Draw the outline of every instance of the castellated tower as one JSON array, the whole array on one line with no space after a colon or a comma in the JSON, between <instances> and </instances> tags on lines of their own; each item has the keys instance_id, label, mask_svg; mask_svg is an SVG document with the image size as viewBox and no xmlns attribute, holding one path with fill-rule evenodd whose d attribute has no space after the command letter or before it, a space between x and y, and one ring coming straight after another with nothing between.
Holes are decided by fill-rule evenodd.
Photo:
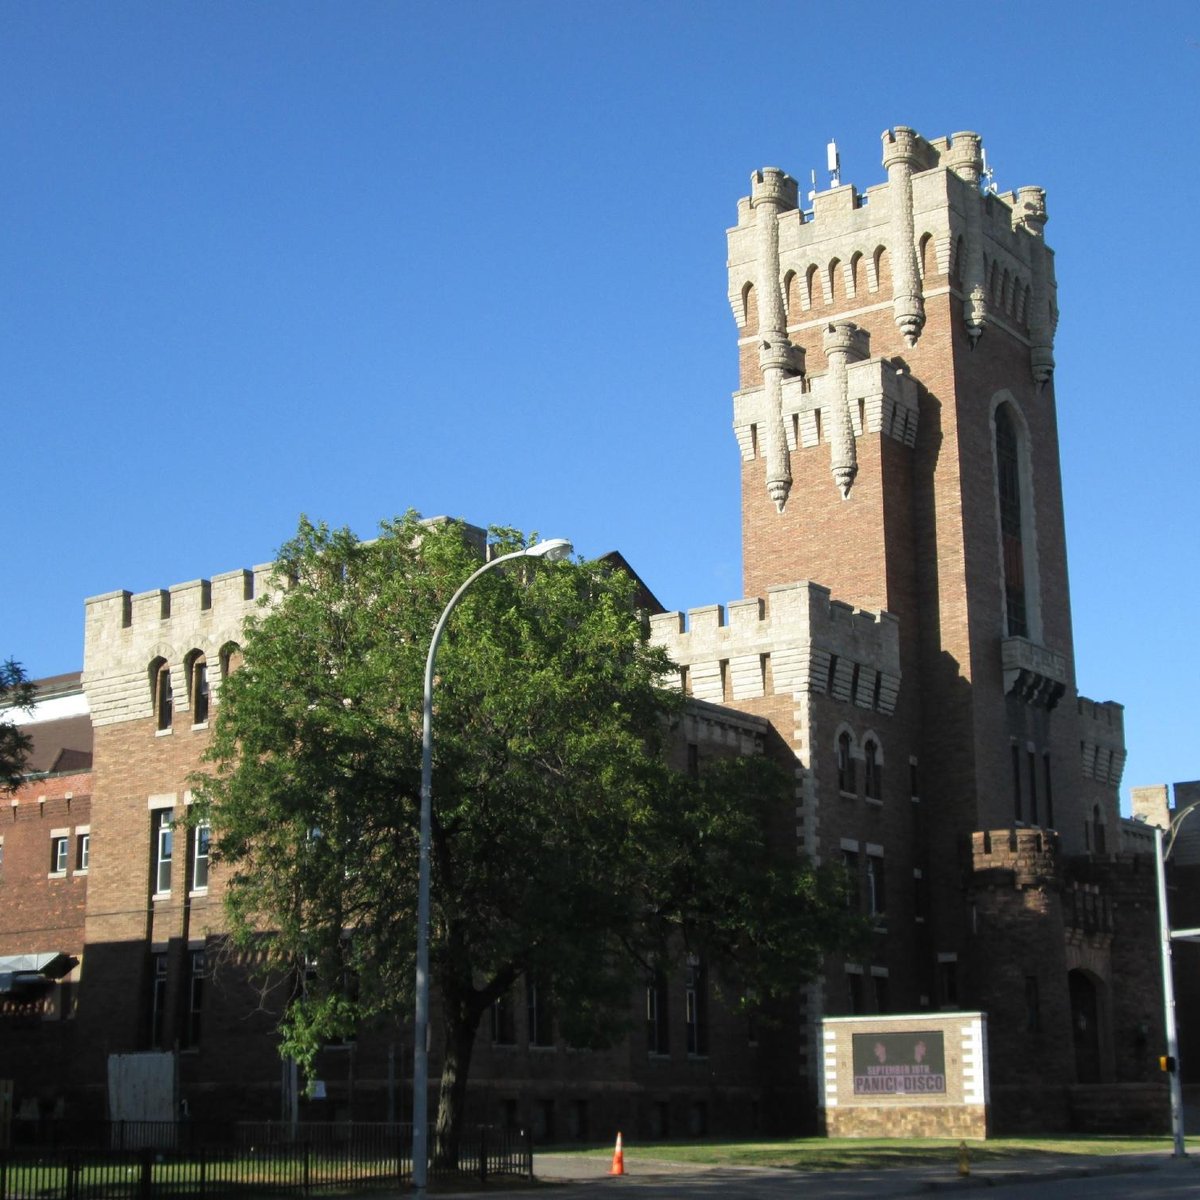
<instances>
[{"instance_id":1,"label":"castellated tower","mask_svg":"<svg viewBox=\"0 0 1200 1200\"><path fill-rule=\"evenodd\" d=\"M1053 343L1057 312L1053 254L1045 243L1046 195L1035 186L1000 195L984 189L982 139L970 132L930 141L899 126L881 138L885 181L860 193L850 184L819 193L804 211L795 181L776 167L756 171L728 236L729 298L737 328L741 384L733 399L733 431L741 463L744 600L655 618L655 635L681 666L681 686L691 694L768 717L795 775L797 846L819 860L845 862L879 928L870 962L831 964L808 998L808 1016L968 1007L1010 1013L1036 1002L1029 1038L992 1028L994 1088L1029 1086L1032 1076L1007 1073L1003 1061L1053 1045L1046 1083L1114 1083L1120 1076L1111 936L1084 947L1071 933L1059 898L1069 862L1106 861L1117 851L1118 793L1125 753L1120 705L1083 700L1076 692L1055 405ZM1033 837L1051 866L1036 876L1048 890L1029 940L1028 913L1000 900L992 861L980 859L983 833L997 848ZM1007 956L1015 992L1007 996L989 961L1009 935L1027 951ZM1110 1022L1099 1043L1071 1054L1073 1021ZM1033 883L1019 874L1008 881L1028 900ZM973 884L975 866L993 882L987 889Z\"/></svg>"}]
</instances>

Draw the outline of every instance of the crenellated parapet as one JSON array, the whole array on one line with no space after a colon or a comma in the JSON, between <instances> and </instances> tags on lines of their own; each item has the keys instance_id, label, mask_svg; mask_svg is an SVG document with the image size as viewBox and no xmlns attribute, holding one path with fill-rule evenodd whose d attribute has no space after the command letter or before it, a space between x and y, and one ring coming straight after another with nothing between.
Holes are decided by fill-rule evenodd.
<instances>
[{"instance_id":1,"label":"crenellated parapet","mask_svg":"<svg viewBox=\"0 0 1200 1200\"><path fill-rule=\"evenodd\" d=\"M917 384L903 364L880 358L853 361L848 355L840 373L825 371L783 380L781 388L781 406L787 449L831 444L834 426L847 418L854 438L870 434L879 434L911 447L916 442L919 408ZM764 388L751 388L735 393L733 425L743 461L749 461L763 453L759 431L765 417L766 403ZM831 469L840 486L835 462L831 459Z\"/></svg>"},{"instance_id":2,"label":"crenellated parapet","mask_svg":"<svg viewBox=\"0 0 1200 1200\"><path fill-rule=\"evenodd\" d=\"M829 589L809 581L769 589L767 599L744 599L725 606L716 605L651 617L651 637L681 669L680 685L693 697L715 703L749 700L772 694L820 693L860 708L890 715L894 710L900 685L898 620L890 613L861 611L831 598Z\"/></svg>"},{"instance_id":3,"label":"crenellated parapet","mask_svg":"<svg viewBox=\"0 0 1200 1200\"><path fill-rule=\"evenodd\" d=\"M1022 888L1059 885L1059 838L1053 831L1029 828L976 831L971 836L972 871L977 875L990 873L989 882L1003 881L1010 886Z\"/></svg>"},{"instance_id":4,"label":"crenellated parapet","mask_svg":"<svg viewBox=\"0 0 1200 1200\"><path fill-rule=\"evenodd\" d=\"M737 225L728 231L729 298L740 330L747 339L759 331L748 326L749 314L782 297L788 339L811 350L806 330L823 327L832 317L891 307L898 332L910 347L919 339L924 323L924 304L932 289L958 294L973 344L994 323L1029 345L1031 374L1043 383L1053 371L1053 335L1057 319L1053 258L1044 241L1045 195L1042 189L1025 187L1004 195L982 190L983 151L980 135L966 131L930 141L904 126L882 135L888 181L860 193L851 184L815 194L810 213L796 206L791 190L767 186L767 171L756 174L751 196L739 202ZM748 304L748 289L756 293L757 307Z\"/></svg>"},{"instance_id":5,"label":"crenellated parapet","mask_svg":"<svg viewBox=\"0 0 1200 1200\"><path fill-rule=\"evenodd\" d=\"M121 590L89 598L86 603L83 683L95 726L151 717L155 711L155 675L163 666L168 670L175 711L187 711L192 703L189 667L201 654L209 667L206 681L214 700L219 693L222 671L231 648L240 644L245 620L260 598L271 593L273 564L263 564L251 570L236 570L160 589L134 594Z\"/></svg>"},{"instance_id":6,"label":"crenellated parapet","mask_svg":"<svg viewBox=\"0 0 1200 1200\"><path fill-rule=\"evenodd\" d=\"M1113 787L1120 786L1126 759L1126 751L1122 705L1114 701L1098 702L1082 697L1078 697L1079 731L1082 773L1085 777Z\"/></svg>"}]
</instances>

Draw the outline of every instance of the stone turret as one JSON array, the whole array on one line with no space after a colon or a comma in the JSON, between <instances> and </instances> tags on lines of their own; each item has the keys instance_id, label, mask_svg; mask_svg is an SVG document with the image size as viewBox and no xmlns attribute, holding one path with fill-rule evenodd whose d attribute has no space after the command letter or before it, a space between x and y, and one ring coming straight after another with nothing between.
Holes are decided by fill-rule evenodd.
<instances>
[{"instance_id":1,"label":"stone turret","mask_svg":"<svg viewBox=\"0 0 1200 1200\"><path fill-rule=\"evenodd\" d=\"M893 258L893 310L896 324L910 348L916 344L925 321L924 307L916 253L913 206L913 173L930 165L929 145L912 130L902 125L883 133L883 164L888 173L894 253Z\"/></svg>"},{"instance_id":2,"label":"stone turret","mask_svg":"<svg viewBox=\"0 0 1200 1200\"><path fill-rule=\"evenodd\" d=\"M781 405L782 382L792 363L792 349L787 335L783 296L780 290L779 257L779 215L798 206L796 182L777 168L766 168L752 176L751 205L755 211L758 243L759 363L765 393L762 424L763 448L767 466L767 490L778 511L784 508L792 483Z\"/></svg>"}]
</instances>

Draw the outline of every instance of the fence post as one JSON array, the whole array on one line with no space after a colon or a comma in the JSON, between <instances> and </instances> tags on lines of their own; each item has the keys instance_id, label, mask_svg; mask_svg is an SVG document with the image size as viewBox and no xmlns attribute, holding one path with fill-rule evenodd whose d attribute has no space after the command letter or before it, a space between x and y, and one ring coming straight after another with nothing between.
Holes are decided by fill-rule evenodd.
<instances>
[{"instance_id":1,"label":"fence post","mask_svg":"<svg viewBox=\"0 0 1200 1200\"><path fill-rule=\"evenodd\" d=\"M533 1178L533 1148L532 1129L528 1127L522 1131L524 1144L526 1175L531 1181Z\"/></svg>"},{"instance_id":2,"label":"fence post","mask_svg":"<svg viewBox=\"0 0 1200 1200\"><path fill-rule=\"evenodd\" d=\"M480 1182L485 1185L488 1179L487 1140L487 1128L484 1124L479 1127L479 1168Z\"/></svg>"},{"instance_id":3,"label":"fence post","mask_svg":"<svg viewBox=\"0 0 1200 1200\"><path fill-rule=\"evenodd\" d=\"M67 1161L66 1190L66 1200L76 1200L78 1193L79 1161L73 1156Z\"/></svg>"},{"instance_id":4,"label":"fence post","mask_svg":"<svg viewBox=\"0 0 1200 1200\"><path fill-rule=\"evenodd\" d=\"M309 1144L305 1142L303 1148L303 1166L302 1187L303 1195L310 1195L310 1149Z\"/></svg>"},{"instance_id":5,"label":"fence post","mask_svg":"<svg viewBox=\"0 0 1200 1200\"><path fill-rule=\"evenodd\" d=\"M140 1158L139 1200L152 1200L152 1169L153 1159L151 1149L146 1148L141 1151Z\"/></svg>"},{"instance_id":6,"label":"fence post","mask_svg":"<svg viewBox=\"0 0 1200 1200\"><path fill-rule=\"evenodd\" d=\"M199 1195L202 1200L206 1193L206 1169L207 1163L206 1152L203 1146L198 1151L199 1160Z\"/></svg>"}]
</instances>

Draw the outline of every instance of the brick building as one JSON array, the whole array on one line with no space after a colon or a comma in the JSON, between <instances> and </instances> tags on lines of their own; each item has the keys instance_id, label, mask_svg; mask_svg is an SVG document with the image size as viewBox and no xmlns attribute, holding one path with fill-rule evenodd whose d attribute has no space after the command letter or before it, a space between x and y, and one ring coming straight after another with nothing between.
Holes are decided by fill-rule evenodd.
<instances>
[{"instance_id":1,"label":"brick building","mask_svg":"<svg viewBox=\"0 0 1200 1200\"><path fill-rule=\"evenodd\" d=\"M981 139L969 132L929 142L908 128L883 134L885 181L860 193L849 184L813 195L806 211L794 180L773 167L755 173L728 237L729 297L737 327L742 378L733 399L733 426L742 467L743 600L654 618L655 636L672 654L688 694L766 717L795 754L797 843L816 860L843 860L879 930L869 962L831 962L806 995L809 1026L817 1014L895 1013L961 1006L988 1012L994 1126L1006 1128L1123 1118L1161 1119L1161 1087L1147 1080L1161 1025L1155 974L1153 873L1145 858L1120 856L1117 791L1125 757L1121 707L1078 695L1073 652L1053 377L1056 288L1044 192L1030 186L1002 196L983 187ZM814 1075L811 1044L800 1065Z\"/></svg>"},{"instance_id":2,"label":"brick building","mask_svg":"<svg viewBox=\"0 0 1200 1200\"><path fill-rule=\"evenodd\" d=\"M757 1030L707 1000L707 983L695 969L631 998L640 1018L627 1040L604 1055L572 1051L556 1039L530 989L481 1032L472 1072L476 1116L531 1124L541 1137L605 1137L618 1126L641 1136L775 1128L796 1131L815 1121L821 1079L812 1033L820 1016L965 1008L988 1012L995 1129L1162 1120L1166 1094L1148 1071L1159 1048L1153 873L1144 855L1121 853L1117 790L1125 758L1121 708L1076 692L1053 381L1055 280L1041 189L998 195L982 187L981 139L967 132L931 142L900 127L883 135L885 183L831 188L802 208L795 181L773 167L756 172L729 236L729 289L742 371L732 416L741 469L745 599L652 617L652 636L672 654L691 704L677 745L683 766L729 752L780 753L795 772L796 851L846 865L877 931L864 962L831 961L775 1025ZM273 997L260 1004L244 965L219 959L221 875L209 871L206 835L174 833L247 613L270 582L262 566L138 595L118 591L87 601L83 681L94 733L89 816L94 844L85 882L71 876L75 941L61 935L64 952L83 959L70 1062L57 1095L82 1110L99 1110L107 1054L156 1046L178 1048L180 1091L192 1111L276 1115L288 1089L271 1036ZM402 1113L409 1054L403 1025L324 1052L322 1116ZM48 830L80 828L55 811L42 824Z\"/></svg>"}]
</instances>

